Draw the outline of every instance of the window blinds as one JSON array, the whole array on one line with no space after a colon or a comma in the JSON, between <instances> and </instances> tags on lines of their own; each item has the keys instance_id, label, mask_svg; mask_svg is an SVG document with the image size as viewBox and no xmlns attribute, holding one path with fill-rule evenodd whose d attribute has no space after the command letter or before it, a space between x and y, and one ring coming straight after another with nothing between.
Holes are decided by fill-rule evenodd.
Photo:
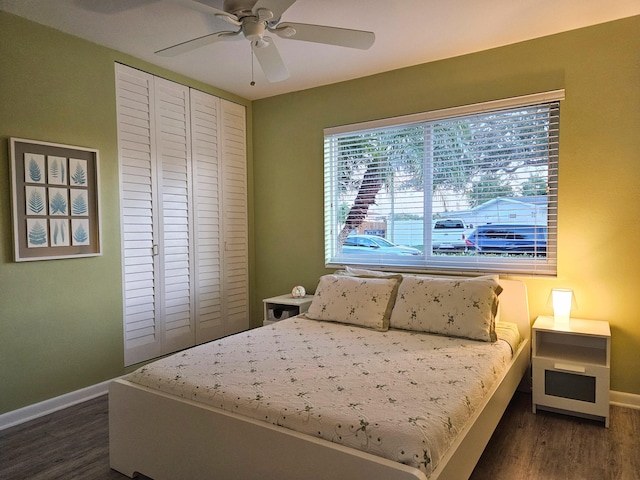
<instances>
[{"instance_id":1,"label":"window blinds","mask_svg":"<svg viewBox=\"0 0 640 480\"><path fill-rule=\"evenodd\" d=\"M559 126L559 100L563 98L563 91L547 93L329 129L325 130L325 239L326 261L328 265L356 264L450 271L527 273L532 274L555 274L557 254L557 189ZM416 248L421 254L396 248L356 248L344 245L345 239L355 235L372 235L385 238L391 242ZM445 220L462 220L465 228L440 229L433 227L456 224ZM487 232L487 226L508 225L506 230Z\"/></svg>"}]
</instances>

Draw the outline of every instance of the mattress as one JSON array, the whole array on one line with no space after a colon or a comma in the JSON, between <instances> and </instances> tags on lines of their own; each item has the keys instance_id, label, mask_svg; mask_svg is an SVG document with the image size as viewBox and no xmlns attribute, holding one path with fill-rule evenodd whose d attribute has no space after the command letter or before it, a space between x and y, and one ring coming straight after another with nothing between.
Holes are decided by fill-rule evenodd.
<instances>
[{"instance_id":1,"label":"mattress","mask_svg":"<svg viewBox=\"0 0 640 480\"><path fill-rule=\"evenodd\" d=\"M398 330L379 332L358 327L294 317L271 325L238 334L189 349L140 368L125 378L131 382L327 440L419 468L428 476L437 465L486 394L508 365L519 340L516 326L503 324L496 328L500 339L494 343Z\"/></svg>"}]
</instances>

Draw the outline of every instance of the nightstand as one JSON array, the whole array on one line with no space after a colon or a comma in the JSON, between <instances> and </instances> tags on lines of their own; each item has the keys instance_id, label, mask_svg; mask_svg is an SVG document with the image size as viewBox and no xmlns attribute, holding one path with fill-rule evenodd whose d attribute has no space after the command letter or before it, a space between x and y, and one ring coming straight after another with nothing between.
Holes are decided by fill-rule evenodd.
<instances>
[{"instance_id":1,"label":"nightstand","mask_svg":"<svg viewBox=\"0 0 640 480\"><path fill-rule=\"evenodd\" d=\"M306 295L300 298L295 298L290 294L283 295L269 298L263 300L264 310L263 325L268 325L277 321L292 317L298 315L307 311L314 297L313 295Z\"/></svg>"},{"instance_id":2,"label":"nightstand","mask_svg":"<svg viewBox=\"0 0 640 480\"><path fill-rule=\"evenodd\" d=\"M603 420L606 428L609 424L610 352L610 342L611 336L609 323L605 321L585 320L572 318L568 325L556 325L553 317L540 316L535 320L532 330L533 413L537 408L589 418Z\"/></svg>"}]
</instances>

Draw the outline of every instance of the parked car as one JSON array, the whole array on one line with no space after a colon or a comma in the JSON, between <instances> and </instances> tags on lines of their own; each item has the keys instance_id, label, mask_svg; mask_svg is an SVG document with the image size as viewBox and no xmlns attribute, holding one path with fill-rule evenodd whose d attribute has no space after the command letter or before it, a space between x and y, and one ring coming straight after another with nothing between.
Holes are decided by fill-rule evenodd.
<instances>
[{"instance_id":1,"label":"parked car","mask_svg":"<svg viewBox=\"0 0 640 480\"><path fill-rule=\"evenodd\" d=\"M373 235L349 235L345 241L342 248L343 254L365 254L372 253L390 255L422 255L423 253L418 249L406 246L397 245L381 237Z\"/></svg>"},{"instance_id":2,"label":"parked car","mask_svg":"<svg viewBox=\"0 0 640 480\"><path fill-rule=\"evenodd\" d=\"M529 253L542 256L546 255L547 239L547 228L544 226L520 224L488 224L480 226L469 235L467 236L466 243L469 251L474 251L478 253Z\"/></svg>"},{"instance_id":3,"label":"parked car","mask_svg":"<svg viewBox=\"0 0 640 480\"><path fill-rule=\"evenodd\" d=\"M467 246L466 241L466 237L469 232L469 226L461 219L452 218L454 219L444 219L436 220L433 225L432 236L432 249L435 251L453 251L466 250Z\"/></svg>"}]
</instances>

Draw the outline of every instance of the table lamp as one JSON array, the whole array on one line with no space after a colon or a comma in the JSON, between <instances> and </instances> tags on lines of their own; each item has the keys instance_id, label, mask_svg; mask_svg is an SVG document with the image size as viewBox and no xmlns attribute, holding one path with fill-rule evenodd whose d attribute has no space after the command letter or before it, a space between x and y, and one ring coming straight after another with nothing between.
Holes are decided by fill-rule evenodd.
<instances>
[{"instance_id":1,"label":"table lamp","mask_svg":"<svg viewBox=\"0 0 640 480\"><path fill-rule=\"evenodd\" d=\"M561 326L568 326L569 324L571 309L572 305L573 291L570 289L552 289L552 298L554 314L554 324Z\"/></svg>"}]
</instances>

